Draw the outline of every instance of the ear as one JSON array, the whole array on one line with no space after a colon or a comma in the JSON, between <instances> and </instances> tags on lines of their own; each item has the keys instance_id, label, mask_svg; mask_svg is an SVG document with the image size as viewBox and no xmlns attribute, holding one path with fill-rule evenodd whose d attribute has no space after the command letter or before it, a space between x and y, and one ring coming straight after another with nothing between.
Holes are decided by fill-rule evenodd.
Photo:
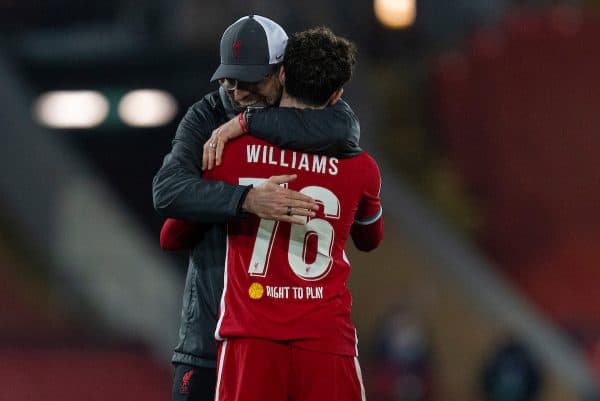
<instances>
[{"instance_id":1,"label":"ear","mask_svg":"<svg viewBox=\"0 0 600 401\"><path fill-rule=\"evenodd\" d=\"M329 99L327 104L329 105L333 105L338 102L341 97L343 93L343 88L341 88L332 93L332 94Z\"/></svg>"},{"instance_id":2,"label":"ear","mask_svg":"<svg viewBox=\"0 0 600 401\"><path fill-rule=\"evenodd\" d=\"M279 81L282 86L285 86L285 70L283 65L282 64L279 70L278 77Z\"/></svg>"}]
</instances>

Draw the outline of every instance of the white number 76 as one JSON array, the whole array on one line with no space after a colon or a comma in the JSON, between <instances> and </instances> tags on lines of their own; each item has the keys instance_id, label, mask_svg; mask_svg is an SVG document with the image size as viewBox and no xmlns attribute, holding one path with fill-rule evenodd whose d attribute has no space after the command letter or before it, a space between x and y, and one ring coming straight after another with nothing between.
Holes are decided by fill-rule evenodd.
<instances>
[{"instance_id":1,"label":"white number 76","mask_svg":"<svg viewBox=\"0 0 600 401\"><path fill-rule=\"evenodd\" d=\"M323 219L297 216L308 220L305 225L292 224L288 252L288 260L291 270L299 277L306 280L318 280L324 277L329 271L332 265L331 252L335 235L333 228L329 222ZM279 222L261 219L255 241L248 272L252 276L266 276L275 235L279 226ZM340 212L340 205L337 196L328 189L318 186L308 186L298 191L311 197L323 205L324 213L326 217L338 219ZM313 263L308 264L305 259L308 240L316 234L317 240L317 250L316 257ZM258 185L267 180L266 178L240 178L238 182L242 185Z\"/></svg>"}]
</instances>

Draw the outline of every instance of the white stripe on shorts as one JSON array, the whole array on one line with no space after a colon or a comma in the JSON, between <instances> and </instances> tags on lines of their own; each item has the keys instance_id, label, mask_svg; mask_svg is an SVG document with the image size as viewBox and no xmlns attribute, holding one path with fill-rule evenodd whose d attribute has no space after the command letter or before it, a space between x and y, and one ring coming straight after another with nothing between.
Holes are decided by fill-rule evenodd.
<instances>
[{"instance_id":1,"label":"white stripe on shorts","mask_svg":"<svg viewBox=\"0 0 600 401\"><path fill-rule=\"evenodd\" d=\"M361 390L361 397L362 401L366 401L366 395L363 381L362 376L360 365L357 357L354 357L355 367L357 375Z\"/></svg>"},{"instance_id":2,"label":"white stripe on shorts","mask_svg":"<svg viewBox=\"0 0 600 401\"><path fill-rule=\"evenodd\" d=\"M225 353L226 352L227 340L224 340L222 344L221 350L221 354L219 360L217 375L217 380L215 392L215 396L214 400L219 401L220 389L221 380L223 368Z\"/></svg>"}]
</instances>

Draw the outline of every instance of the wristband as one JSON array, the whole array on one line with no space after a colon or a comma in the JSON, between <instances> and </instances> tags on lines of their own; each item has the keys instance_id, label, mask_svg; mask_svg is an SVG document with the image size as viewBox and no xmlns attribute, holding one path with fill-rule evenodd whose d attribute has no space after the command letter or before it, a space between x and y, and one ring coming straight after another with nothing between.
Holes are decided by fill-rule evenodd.
<instances>
[{"instance_id":1,"label":"wristband","mask_svg":"<svg viewBox=\"0 0 600 401\"><path fill-rule=\"evenodd\" d=\"M242 130L242 134L245 134L249 132L247 123L246 122L244 115L244 113L239 113L238 116L238 121Z\"/></svg>"}]
</instances>

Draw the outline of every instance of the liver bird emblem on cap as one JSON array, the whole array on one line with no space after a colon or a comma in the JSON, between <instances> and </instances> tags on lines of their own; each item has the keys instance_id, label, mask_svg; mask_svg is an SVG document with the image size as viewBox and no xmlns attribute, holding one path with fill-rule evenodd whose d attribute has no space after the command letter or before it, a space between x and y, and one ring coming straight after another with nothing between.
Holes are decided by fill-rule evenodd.
<instances>
[{"instance_id":1,"label":"liver bird emblem on cap","mask_svg":"<svg viewBox=\"0 0 600 401\"><path fill-rule=\"evenodd\" d=\"M235 59L239 58L241 47L241 41L239 40L234 40L232 44L232 54Z\"/></svg>"}]
</instances>

